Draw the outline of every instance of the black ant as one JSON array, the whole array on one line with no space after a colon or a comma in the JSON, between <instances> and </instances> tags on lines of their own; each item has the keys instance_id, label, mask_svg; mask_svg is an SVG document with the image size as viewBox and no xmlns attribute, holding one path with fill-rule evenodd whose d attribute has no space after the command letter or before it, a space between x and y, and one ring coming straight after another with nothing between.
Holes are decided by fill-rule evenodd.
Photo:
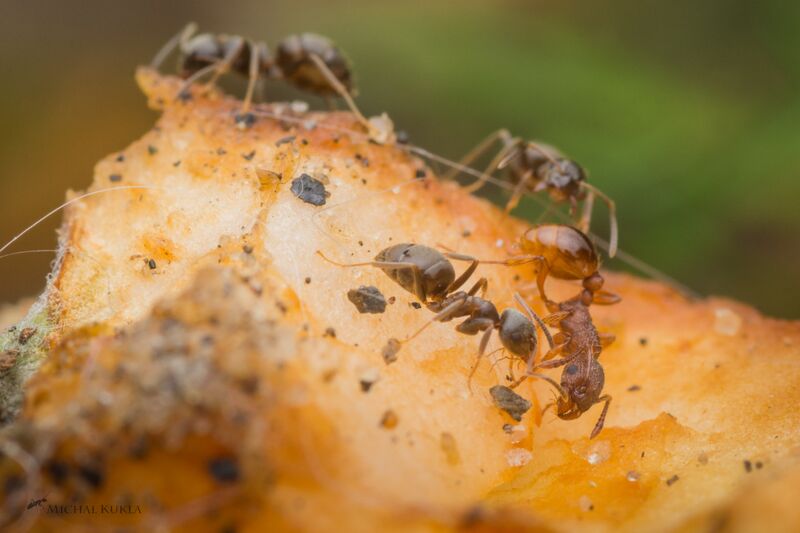
<instances>
[{"instance_id":1,"label":"black ant","mask_svg":"<svg viewBox=\"0 0 800 533\"><path fill-rule=\"evenodd\" d=\"M28 504L26 508L28 510L29 510L35 507L42 507L42 505L48 501L46 497L43 497L43 498L31 500Z\"/></svg>"},{"instance_id":2,"label":"black ant","mask_svg":"<svg viewBox=\"0 0 800 533\"><path fill-rule=\"evenodd\" d=\"M354 108L351 95L354 91L350 63L331 40L323 36L310 33L291 35L279 43L276 55L272 54L266 44L235 35L203 33L194 36L196 25L191 23L166 43L153 59L151 66L156 69L177 45L181 55L179 74L185 81L178 95L183 95L189 86L205 75L214 73L206 86L211 87L222 74L232 71L248 78L248 88L236 123L248 126L255 119L249 111L257 79L283 79L299 88L324 97L340 95Z\"/></svg>"},{"instance_id":3,"label":"black ant","mask_svg":"<svg viewBox=\"0 0 800 533\"><path fill-rule=\"evenodd\" d=\"M530 319L515 309L509 307L501 315L493 303L483 298L487 285L487 279L481 278L467 291L457 291L473 274L480 262L476 259L462 254L441 252L433 248L419 244L401 243L387 248L379 252L373 261L346 264L333 261L325 256L321 251L316 252L325 260L340 267L375 266L381 269L404 289L413 294L430 310L436 313L433 318L411 336L402 341L391 339L388 343L397 349L417 336L433 322L446 322L455 318L468 317L455 328L460 333L470 335L485 332L480 342L478 358L469 375L470 381L487 346L493 330L497 330L501 342L507 350L528 364L528 372L532 371L538 343L535 322L545 333L552 350L553 342L543 322L519 295L515 293L515 298L529 315ZM457 278L452 264L447 258L471 262L470 266ZM513 384L518 385L524 378ZM476 295L480 290L481 296Z\"/></svg>"},{"instance_id":4,"label":"black ant","mask_svg":"<svg viewBox=\"0 0 800 533\"><path fill-rule=\"evenodd\" d=\"M615 202L601 191L586 181L586 170L576 162L563 156L559 151L552 147L514 137L505 129L501 129L486 138L474 148L462 159L461 164L468 165L485 151L498 139L502 142L503 148L492 160L481 178L466 188L470 192L475 192L485 185L489 176L497 170L508 167L511 179L515 186L511 197L506 206L507 213L517 206L522 195L526 193L535 193L546 190L553 201L558 203L569 202L573 214L576 210L579 202L583 201L583 210L578 224L582 231L588 232L595 197L601 198L609 208L610 225L609 257L615 257L617 249L618 233Z\"/></svg>"}]
</instances>

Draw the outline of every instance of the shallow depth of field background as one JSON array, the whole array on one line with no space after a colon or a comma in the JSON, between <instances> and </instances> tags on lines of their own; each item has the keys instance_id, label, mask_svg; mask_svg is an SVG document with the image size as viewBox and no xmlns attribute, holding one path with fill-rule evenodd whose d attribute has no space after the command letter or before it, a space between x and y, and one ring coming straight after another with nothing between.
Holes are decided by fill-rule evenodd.
<instances>
[{"instance_id":1,"label":"shallow depth of field background","mask_svg":"<svg viewBox=\"0 0 800 533\"><path fill-rule=\"evenodd\" d=\"M416 144L456 159L487 134L503 125L520 135L553 143L588 168L593 182L618 200L622 248L667 272L703 294L720 294L743 300L774 316L800 318L800 32L800 2L720 0L662 2L657 0L527 2L519 1L234 1L91 1L79 2L4 0L0 6L0 241L4 241L63 200L65 188L83 189L90 183L94 161L134 140L151 126L156 115L146 108L132 77L135 65L148 61L161 44L190 19L199 22L201 29L250 35L273 44L290 32L313 31L332 36L355 64L362 108L370 115L386 109ZM0 259L0 303L39 293L52 256L37 254ZM58 219L50 220L14 246L13 250L55 247ZM535 221L542 211L539 204L527 200L517 212ZM595 229L606 236L605 209L598 204ZM299 96L272 84L267 91L272 98ZM225 86L239 92L243 85L233 82ZM614 260L611 268L627 268Z\"/></svg>"}]
</instances>

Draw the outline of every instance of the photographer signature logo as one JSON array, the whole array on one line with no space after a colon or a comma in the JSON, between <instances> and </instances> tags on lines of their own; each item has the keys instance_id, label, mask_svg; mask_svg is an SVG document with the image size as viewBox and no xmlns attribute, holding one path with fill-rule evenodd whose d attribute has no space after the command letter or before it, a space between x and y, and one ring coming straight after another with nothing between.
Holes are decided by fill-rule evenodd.
<instances>
[{"instance_id":1,"label":"photographer signature logo","mask_svg":"<svg viewBox=\"0 0 800 533\"><path fill-rule=\"evenodd\" d=\"M32 500L26 505L26 510L36 509L40 509L48 514L66 515L77 514L142 514L141 506L134 504L102 504L98 505L92 504L48 504L47 495L44 497Z\"/></svg>"}]
</instances>

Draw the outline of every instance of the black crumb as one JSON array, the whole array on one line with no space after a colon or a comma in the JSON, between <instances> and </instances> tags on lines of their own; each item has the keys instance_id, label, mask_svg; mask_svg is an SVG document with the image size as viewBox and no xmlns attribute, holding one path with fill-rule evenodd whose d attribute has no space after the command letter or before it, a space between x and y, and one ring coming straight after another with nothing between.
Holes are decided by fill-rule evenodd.
<instances>
[{"instance_id":1,"label":"black crumb","mask_svg":"<svg viewBox=\"0 0 800 533\"><path fill-rule=\"evenodd\" d=\"M254 114L249 112L244 114L237 114L235 117L235 122L238 127L243 128L247 128L251 126L255 123L256 119Z\"/></svg>"},{"instance_id":2,"label":"black crumb","mask_svg":"<svg viewBox=\"0 0 800 533\"><path fill-rule=\"evenodd\" d=\"M249 161L253 159L256 153L255 149L245 154L242 154L242 156L245 160Z\"/></svg>"},{"instance_id":3,"label":"black crumb","mask_svg":"<svg viewBox=\"0 0 800 533\"><path fill-rule=\"evenodd\" d=\"M505 411L516 421L521 421L522 417L531 407L531 403L527 400L516 393L508 387L500 385L496 385L490 388L490 393L497 407Z\"/></svg>"},{"instance_id":4,"label":"black crumb","mask_svg":"<svg viewBox=\"0 0 800 533\"><path fill-rule=\"evenodd\" d=\"M509 434L511 433L513 429L513 425L508 423L507 423L503 425L502 428L504 432Z\"/></svg>"},{"instance_id":5,"label":"black crumb","mask_svg":"<svg viewBox=\"0 0 800 533\"><path fill-rule=\"evenodd\" d=\"M251 245L247 244L242 247L244 253L248 254L252 254L253 250L253 248Z\"/></svg>"},{"instance_id":6,"label":"black crumb","mask_svg":"<svg viewBox=\"0 0 800 533\"><path fill-rule=\"evenodd\" d=\"M763 463L760 461L756 461L755 464L756 469L761 469L763 467Z\"/></svg>"},{"instance_id":7,"label":"black crumb","mask_svg":"<svg viewBox=\"0 0 800 533\"><path fill-rule=\"evenodd\" d=\"M397 360L397 355L401 347L401 342L394 338L390 338L382 350L382 356L384 360L387 365L392 363Z\"/></svg>"},{"instance_id":8,"label":"black crumb","mask_svg":"<svg viewBox=\"0 0 800 533\"><path fill-rule=\"evenodd\" d=\"M630 386L627 389L628 392L634 392L639 391L641 390L641 386L635 384Z\"/></svg>"},{"instance_id":9,"label":"black crumb","mask_svg":"<svg viewBox=\"0 0 800 533\"><path fill-rule=\"evenodd\" d=\"M83 465L78 468L78 473L81 478L89 484L92 488L96 489L100 487L105 480L105 475L101 469L93 466Z\"/></svg>"},{"instance_id":10,"label":"black crumb","mask_svg":"<svg viewBox=\"0 0 800 533\"><path fill-rule=\"evenodd\" d=\"M336 332L334 328L333 327L329 327L325 329L323 336L325 337L336 338Z\"/></svg>"},{"instance_id":11,"label":"black crumb","mask_svg":"<svg viewBox=\"0 0 800 533\"><path fill-rule=\"evenodd\" d=\"M306 277L304 280L305 284L309 284L311 283L311 279L310 277Z\"/></svg>"},{"instance_id":12,"label":"black crumb","mask_svg":"<svg viewBox=\"0 0 800 533\"><path fill-rule=\"evenodd\" d=\"M379 314L385 312L386 306L386 301L384 297L377 287L371 286L361 286L357 289L352 289L348 291L347 296L350 301L356 306L357 310L361 313Z\"/></svg>"},{"instance_id":13,"label":"black crumb","mask_svg":"<svg viewBox=\"0 0 800 533\"><path fill-rule=\"evenodd\" d=\"M113 174L109 175L109 180L112 182L118 182L122 181L122 176L119 174Z\"/></svg>"},{"instance_id":14,"label":"black crumb","mask_svg":"<svg viewBox=\"0 0 800 533\"><path fill-rule=\"evenodd\" d=\"M307 203L318 206L323 206L326 202L326 198L331 195L326 191L323 183L307 174L303 173L299 178L292 179L291 188L291 192L297 197Z\"/></svg>"},{"instance_id":15,"label":"black crumb","mask_svg":"<svg viewBox=\"0 0 800 533\"><path fill-rule=\"evenodd\" d=\"M415 177L418 178L422 178L426 177L426 173L425 169L417 169L415 173Z\"/></svg>"},{"instance_id":16,"label":"black crumb","mask_svg":"<svg viewBox=\"0 0 800 533\"><path fill-rule=\"evenodd\" d=\"M410 141L409 134L404 130L398 130L396 133L396 142L400 144L406 144Z\"/></svg>"},{"instance_id":17,"label":"black crumb","mask_svg":"<svg viewBox=\"0 0 800 533\"><path fill-rule=\"evenodd\" d=\"M69 465L63 462L56 460L52 460L45 465L44 469L47 474L52 480L55 485L59 486L64 484L69 476L70 470Z\"/></svg>"},{"instance_id":18,"label":"black crumb","mask_svg":"<svg viewBox=\"0 0 800 533\"><path fill-rule=\"evenodd\" d=\"M411 302L410 305L415 309L421 309L422 305L418 302Z\"/></svg>"},{"instance_id":19,"label":"black crumb","mask_svg":"<svg viewBox=\"0 0 800 533\"><path fill-rule=\"evenodd\" d=\"M181 162L181 160L178 160L173 163L174 168L175 167L176 167L180 166Z\"/></svg>"},{"instance_id":20,"label":"black crumb","mask_svg":"<svg viewBox=\"0 0 800 533\"><path fill-rule=\"evenodd\" d=\"M224 148L220 147L216 149L216 154L220 156L227 154L227 152Z\"/></svg>"},{"instance_id":21,"label":"black crumb","mask_svg":"<svg viewBox=\"0 0 800 533\"><path fill-rule=\"evenodd\" d=\"M295 140L296 136L294 135L290 135L292 136L287 136L282 138L275 142L275 146L278 147L284 144L291 143Z\"/></svg>"},{"instance_id":22,"label":"black crumb","mask_svg":"<svg viewBox=\"0 0 800 533\"><path fill-rule=\"evenodd\" d=\"M157 267L156 261L153 259L149 259L147 263L148 267L152 270L155 270Z\"/></svg>"},{"instance_id":23,"label":"black crumb","mask_svg":"<svg viewBox=\"0 0 800 533\"><path fill-rule=\"evenodd\" d=\"M747 473L750 473L752 470L753 466L750 460L744 460L743 463L744 468Z\"/></svg>"},{"instance_id":24,"label":"black crumb","mask_svg":"<svg viewBox=\"0 0 800 533\"><path fill-rule=\"evenodd\" d=\"M359 382L362 392L366 393L369 392L373 385L374 385L375 381L365 379L361 379Z\"/></svg>"},{"instance_id":25,"label":"black crumb","mask_svg":"<svg viewBox=\"0 0 800 533\"><path fill-rule=\"evenodd\" d=\"M647 346L648 342L648 339L645 337L641 337L639 340L639 344L642 346Z\"/></svg>"},{"instance_id":26,"label":"black crumb","mask_svg":"<svg viewBox=\"0 0 800 533\"><path fill-rule=\"evenodd\" d=\"M116 157L116 161L119 162L124 162L125 160L125 156L124 154L120 154Z\"/></svg>"},{"instance_id":27,"label":"black crumb","mask_svg":"<svg viewBox=\"0 0 800 533\"><path fill-rule=\"evenodd\" d=\"M157 147L156 147L152 145L148 145L147 148L148 154L151 155L155 155L158 151Z\"/></svg>"},{"instance_id":28,"label":"black crumb","mask_svg":"<svg viewBox=\"0 0 800 533\"><path fill-rule=\"evenodd\" d=\"M233 483L238 481L240 473L238 464L235 458L227 457L220 457L210 460L208 463L208 471L214 479L221 483Z\"/></svg>"},{"instance_id":29,"label":"black crumb","mask_svg":"<svg viewBox=\"0 0 800 533\"><path fill-rule=\"evenodd\" d=\"M670 477L670 478L666 480L666 485L669 486L673 485L675 483L679 480L679 476L677 474Z\"/></svg>"}]
</instances>

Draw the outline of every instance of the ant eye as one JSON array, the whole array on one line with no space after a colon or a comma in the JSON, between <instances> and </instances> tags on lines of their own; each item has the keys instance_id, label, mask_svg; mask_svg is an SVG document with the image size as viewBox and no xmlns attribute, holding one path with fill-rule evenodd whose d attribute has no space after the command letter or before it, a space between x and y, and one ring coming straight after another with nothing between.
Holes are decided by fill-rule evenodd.
<instances>
[{"instance_id":1,"label":"ant eye","mask_svg":"<svg viewBox=\"0 0 800 533\"><path fill-rule=\"evenodd\" d=\"M577 365L573 364L571 364L566 367L565 372L568 374L573 375L577 373L578 369Z\"/></svg>"}]
</instances>

